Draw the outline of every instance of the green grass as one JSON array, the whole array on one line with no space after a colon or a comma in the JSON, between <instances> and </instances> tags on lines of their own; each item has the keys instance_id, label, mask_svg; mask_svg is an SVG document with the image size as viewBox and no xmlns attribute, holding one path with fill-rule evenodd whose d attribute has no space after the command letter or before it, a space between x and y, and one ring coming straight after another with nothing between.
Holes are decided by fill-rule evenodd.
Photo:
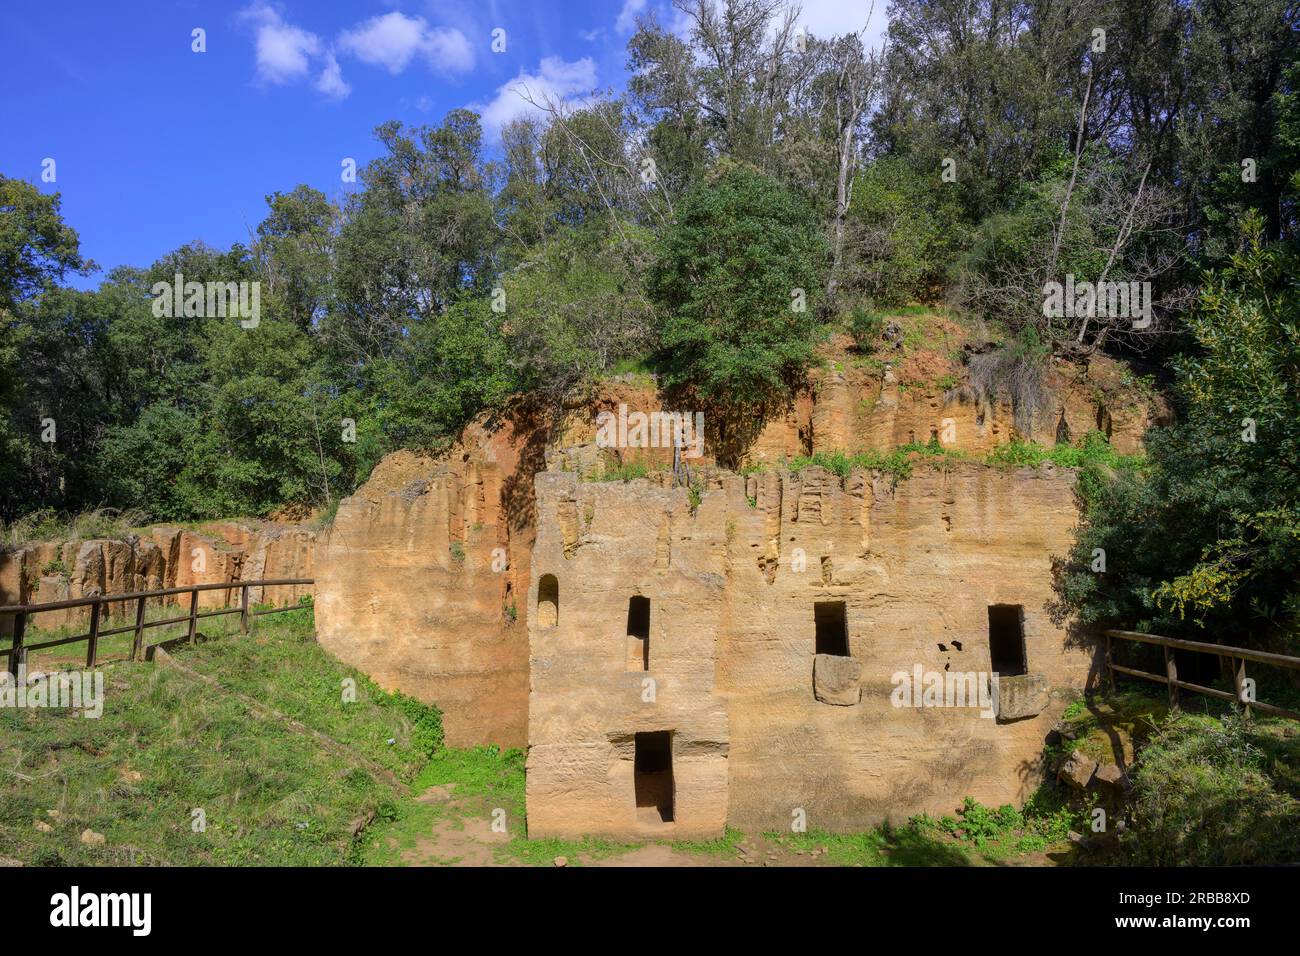
<instances>
[{"instance_id":1,"label":"green grass","mask_svg":"<svg viewBox=\"0 0 1300 956\"><path fill-rule=\"evenodd\" d=\"M768 833L767 839L784 847L809 853L824 848L826 860L834 865L871 867L894 866L971 866L971 855L968 849L945 837L939 831L912 820L905 826L897 827L886 824L864 832L842 834L813 829L803 833Z\"/></svg>"},{"instance_id":2,"label":"green grass","mask_svg":"<svg viewBox=\"0 0 1300 956\"><path fill-rule=\"evenodd\" d=\"M627 482L647 477L650 469L642 462L633 461L620 464L607 463L602 472L583 475L583 480L589 482L609 482L618 481Z\"/></svg>"},{"instance_id":3,"label":"green grass","mask_svg":"<svg viewBox=\"0 0 1300 956\"><path fill-rule=\"evenodd\" d=\"M786 466L791 473L797 475L805 469L814 466L821 467L835 474L843 481L855 470L873 470L890 474L899 480L909 477L912 472L914 457L918 455L925 459L957 461L967 459L967 455L959 450L946 448L936 440L926 443L912 443L901 446L889 452L871 451L850 455L841 451L816 453L810 456L801 456L787 461Z\"/></svg>"},{"instance_id":4,"label":"green grass","mask_svg":"<svg viewBox=\"0 0 1300 956\"><path fill-rule=\"evenodd\" d=\"M54 710L0 710L0 854L31 864L74 865L172 864L177 865L342 865L355 862L356 852L349 825L370 815L393 817L399 795L357 762L329 753L311 736L294 732L278 720L259 717L232 695L175 670L139 662L107 668L103 718L94 721ZM267 620L248 638L233 638L178 652L181 659L201 670L230 665L230 682L266 705L291 714L394 769L409 767L421 724L402 703L330 659L309 639L304 622ZM338 711L341 680L348 675L358 680L358 702ZM264 679L245 674L255 647L270 664ZM78 837L85 828L105 835L105 846L84 845ZM206 814L206 830L196 833L191 825L195 808ZM36 821L50 824L52 832L39 831Z\"/></svg>"},{"instance_id":5,"label":"green grass","mask_svg":"<svg viewBox=\"0 0 1300 956\"><path fill-rule=\"evenodd\" d=\"M1035 442L1016 440L998 446L983 459L989 464L1014 467L1037 466L1049 461L1061 467L1082 468L1093 466L1102 466L1115 470L1139 467L1142 460L1141 455L1121 455L1115 452L1104 435L1097 431L1091 431L1076 443L1048 448Z\"/></svg>"},{"instance_id":6,"label":"green grass","mask_svg":"<svg viewBox=\"0 0 1300 956\"><path fill-rule=\"evenodd\" d=\"M737 845L746 837L743 832L727 826L723 835L712 840L692 841L675 841L671 843L673 849L683 852L730 858L735 856Z\"/></svg>"},{"instance_id":7,"label":"green grass","mask_svg":"<svg viewBox=\"0 0 1300 956\"><path fill-rule=\"evenodd\" d=\"M321 649L314 639L312 612L304 609L273 616L274 625L259 625L250 636L211 641L175 651L175 657L191 669L220 681L223 686L252 698L329 736L391 771L403 781L413 781L444 740L439 712L402 694L385 692L363 674L341 665ZM351 682L346 689L355 692L355 701L344 700L345 681Z\"/></svg>"}]
</instances>

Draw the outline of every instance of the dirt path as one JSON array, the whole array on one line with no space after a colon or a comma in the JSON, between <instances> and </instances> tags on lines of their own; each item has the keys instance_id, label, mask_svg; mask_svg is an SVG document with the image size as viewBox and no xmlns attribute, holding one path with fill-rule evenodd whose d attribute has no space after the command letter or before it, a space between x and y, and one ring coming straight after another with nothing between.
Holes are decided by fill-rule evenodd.
<instances>
[{"instance_id":1,"label":"dirt path","mask_svg":"<svg viewBox=\"0 0 1300 956\"><path fill-rule=\"evenodd\" d=\"M413 844L400 851L398 858L402 864L412 866L522 866L530 863L502 850L513 840L510 834L493 830L491 818L478 801L461 801L455 798L452 785L431 788L416 799L416 803L437 806L441 811L415 835ZM742 838L732 850L717 852L692 852L662 843L652 843L596 853L577 852L572 856L532 862L542 865L562 866L575 865L605 867L699 867L808 866L831 865L821 851L794 850L759 836ZM388 846L397 850L396 838L390 836Z\"/></svg>"}]
</instances>

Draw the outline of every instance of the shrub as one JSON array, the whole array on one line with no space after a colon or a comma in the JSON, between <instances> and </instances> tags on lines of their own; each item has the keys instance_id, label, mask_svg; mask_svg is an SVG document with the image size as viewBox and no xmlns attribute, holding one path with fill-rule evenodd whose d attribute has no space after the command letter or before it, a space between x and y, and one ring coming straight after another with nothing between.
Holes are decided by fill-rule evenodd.
<instances>
[{"instance_id":1,"label":"shrub","mask_svg":"<svg viewBox=\"0 0 1300 956\"><path fill-rule=\"evenodd\" d=\"M873 351L885 328L885 320L881 314L859 305L852 309L850 315L850 332L859 351L865 354Z\"/></svg>"},{"instance_id":2,"label":"shrub","mask_svg":"<svg viewBox=\"0 0 1300 956\"><path fill-rule=\"evenodd\" d=\"M966 229L954 191L941 186L934 176L926 177L900 158L885 157L868 164L855 181L848 223L846 250L845 287L888 305L901 305L911 301L933 301L943 290L950 268L965 242Z\"/></svg>"},{"instance_id":3,"label":"shrub","mask_svg":"<svg viewBox=\"0 0 1300 956\"><path fill-rule=\"evenodd\" d=\"M1133 836L1126 844L1133 864L1156 866L1255 865L1293 862L1300 857L1300 800L1286 788L1284 778L1276 774L1268 751L1278 746L1279 741L1233 714L1220 719L1184 713L1169 720L1148 742L1134 768ZM1283 758L1293 766L1296 753Z\"/></svg>"}]
</instances>

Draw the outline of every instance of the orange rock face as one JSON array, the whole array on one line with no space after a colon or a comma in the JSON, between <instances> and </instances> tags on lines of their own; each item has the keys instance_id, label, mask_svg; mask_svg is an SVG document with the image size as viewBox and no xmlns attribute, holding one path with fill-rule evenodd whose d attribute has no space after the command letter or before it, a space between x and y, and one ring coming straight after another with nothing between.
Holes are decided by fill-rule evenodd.
<instances>
[{"instance_id":1,"label":"orange rock face","mask_svg":"<svg viewBox=\"0 0 1300 956\"><path fill-rule=\"evenodd\" d=\"M63 542L36 542L16 551L0 554L0 604L43 603L100 595L164 589L199 584L234 584L243 580L281 578L312 578L315 532L307 528L268 523L231 521L211 524L198 531L158 526L122 540L106 539ZM87 623L89 616L87 607L44 612L31 618L33 627L48 628ZM251 590L251 603L295 604L301 594L313 593L310 585ZM237 604L241 596L237 586L200 592L199 605L203 610ZM110 602L105 612L112 618L133 618L136 609L131 602ZM188 608L189 597L183 594L152 599L154 605L177 605ZM0 634L12 634L13 617L0 617Z\"/></svg>"}]
</instances>

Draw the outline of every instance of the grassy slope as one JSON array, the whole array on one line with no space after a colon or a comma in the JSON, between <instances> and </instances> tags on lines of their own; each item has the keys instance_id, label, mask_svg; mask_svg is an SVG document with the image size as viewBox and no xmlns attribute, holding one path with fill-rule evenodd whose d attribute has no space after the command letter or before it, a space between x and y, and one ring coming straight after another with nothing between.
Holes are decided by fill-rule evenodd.
<instances>
[{"instance_id":1,"label":"grassy slope","mask_svg":"<svg viewBox=\"0 0 1300 956\"><path fill-rule=\"evenodd\" d=\"M138 863L335 865L350 862L355 854L349 825L372 814L392 816L399 795L367 771L322 749L311 737L293 732L279 721L255 717L238 699L174 670L146 664L107 667L104 716L96 721L57 711L0 710L0 854L30 863L85 865ZM429 747L427 727L412 718L410 704L379 691L362 676L329 660L311 638L310 611L266 620L250 639L230 638L177 653L181 660L201 671L219 671L223 682L332 736L402 776L413 777L425 758L417 748ZM357 680L357 702L344 705L340 688L344 676ZM83 845L79 836L85 828L105 835L104 846ZM192 831L193 810L205 811L206 832ZM265 664L265 676L252 676L254 654ZM37 820L54 828L42 833Z\"/></svg>"}]
</instances>

